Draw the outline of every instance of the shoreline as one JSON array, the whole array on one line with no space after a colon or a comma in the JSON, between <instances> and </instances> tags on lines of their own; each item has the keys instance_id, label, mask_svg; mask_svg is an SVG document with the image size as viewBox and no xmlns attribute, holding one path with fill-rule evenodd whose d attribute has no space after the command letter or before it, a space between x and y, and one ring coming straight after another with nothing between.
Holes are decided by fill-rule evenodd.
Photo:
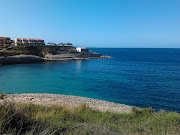
<instances>
[{"instance_id":1,"label":"shoreline","mask_svg":"<svg viewBox=\"0 0 180 135\"><path fill-rule=\"evenodd\" d=\"M44 62L44 58L43 60L41 57L33 55L26 55L22 54L24 55L17 55L5 57L1 57L0 55L0 65L9 65L18 64L22 64L33 63Z\"/></svg>"},{"instance_id":2,"label":"shoreline","mask_svg":"<svg viewBox=\"0 0 180 135\"><path fill-rule=\"evenodd\" d=\"M81 105L81 104L85 104L94 110L98 110L103 112L107 111L114 112L126 113L130 113L132 109L132 106L124 105L126 104L121 104L103 100L96 99L83 97L70 95L55 94L41 93L28 93L24 94L7 94L5 98L5 102L7 102L20 103L20 104L29 103L41 105L47 106L54 105L66 106L73 109ZM3 100L0 100L0 104L4 102Z\"/></svg>"},{"instance_id":3,"label":"shoreline","mask_svg":"<svg viewBox=\"0 0 180 135\"><path fill-rule=\"evenodd\" d=\"M0 55L0 66L2 65L6 65L21 64L35 63L44 62L54 62L58 61L56 62L60 61L58 62L65 61L69 61L84 60L100 59L109 59L112 57L108 56L92 57L85 57L87 58L80 57L68 58L52 59L42 58L38 56L32 55L14 55L16 56L2 57Z\"/></svg>"},{"instance_id":4,"label":"shoreline","mask_svg":"<svg viewBox=\"0 0 180 135\"><path fill-rule=\"evenodd\" d=\"M94 57L80 58L76 57L78 58L67 58L55 59L51 60L53 59L49 60L50 59L44 59L46 63L47 62L56 62L60 61L58 62L63 61L70 61L83 60L87 60L100 59L109 59L112 57L108 56L102 56L98 57Z\"/></svg>"}]
</instances>

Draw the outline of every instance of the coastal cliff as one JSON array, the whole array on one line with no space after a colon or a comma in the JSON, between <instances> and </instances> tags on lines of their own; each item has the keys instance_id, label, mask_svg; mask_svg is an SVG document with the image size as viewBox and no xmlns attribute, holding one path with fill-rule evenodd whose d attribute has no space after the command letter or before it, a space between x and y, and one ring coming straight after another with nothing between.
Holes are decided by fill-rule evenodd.
<instances>
[{"instance_id":1,"label":"coastal cliff","mask_svg":"<svg viewBox=\"0 0 180 135\"><path fill-rule=\"evenodd\" d=\"M45 62L43 61L45 60L40 57L32 55L17 55L15 56L1 57L0 58L0 65L3 65L16 64L31 63L41 62Z\"/></svg>"},{"instance_id":2,"label":"coastal cliff","mask_svg":"<svg viewBox=\"0 0 180 135\"><path fill-rule=\"evenodd\" d=\"M72 53L76 52L76 48L72 46L31 46L33 45L29 46L25 46L26 45L22 46L8 47L0 48L0 56L5 56L3 57L18 55L24 54L27 55L33 55L41 57L43 57L47 54L51 54L54 55L65 52Z\"/></svg>"}]
</instances>

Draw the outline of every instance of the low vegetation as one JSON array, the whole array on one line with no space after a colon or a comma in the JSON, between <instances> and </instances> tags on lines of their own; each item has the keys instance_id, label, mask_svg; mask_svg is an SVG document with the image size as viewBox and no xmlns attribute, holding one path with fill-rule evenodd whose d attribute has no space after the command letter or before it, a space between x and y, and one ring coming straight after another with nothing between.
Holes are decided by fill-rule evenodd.
<instances>
[{"instance_id":1,"label":"low vegetation","mask_svg":"<svg viewBox=\"0 0 180 135\"><path fill-rule=\"evenodd\" d=\"M30 104L21 104L21 105L9 103L4 103L6 104L0 105L0 134L25 134L29 135L36 134L43 134L41 135L49 134L56 135L61 134L65 134L69 135L76 134L78 135L83 134L89 134L106 135L115 134L113 135L120 134L143 134L141 135L148 134L171 134L175 135L180 133L180 115L175 112L168 112L162 111L156 112L151 108L139 110L140 109L134 108L132 109L132 113L125 113L103 112L93 110L84 104L74 109L71 109L64 106L45 106ZM0 96L3 97L3 95Z\"/></svg>"},{"instance_id":2,"label":"low vegetation","mask_svg":"<svg viewBox=\"0 0 180 135\"><path fill-rule=\"evenodd\" d=\"M0 47L0 56L4 56L5 57L10 56L23 54L30 55L34 55L42 57L48 53L55 54L57 54L63 52L76 52L76 51L75 47L71 46L18 46L14 47Z\"/></svg>"}]
</instances>

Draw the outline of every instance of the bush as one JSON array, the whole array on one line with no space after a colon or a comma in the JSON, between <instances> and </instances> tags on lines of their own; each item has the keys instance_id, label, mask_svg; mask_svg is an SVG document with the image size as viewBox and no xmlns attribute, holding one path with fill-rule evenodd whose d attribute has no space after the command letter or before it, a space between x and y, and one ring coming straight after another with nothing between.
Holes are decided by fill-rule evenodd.
<instances>
[{"instance_id":1,"label":"bush","mask_svg":"<svg viewBox=\"0 0 180 135\"><path fill-rule=\"evenodd\" d=\"M155 110L151 108L153 107L145 108L141 109L136 107L132 107L132 112L135 116L139 116L142 115L147 116L152 115L155 111Z\"/></svg>"}]
</instances>

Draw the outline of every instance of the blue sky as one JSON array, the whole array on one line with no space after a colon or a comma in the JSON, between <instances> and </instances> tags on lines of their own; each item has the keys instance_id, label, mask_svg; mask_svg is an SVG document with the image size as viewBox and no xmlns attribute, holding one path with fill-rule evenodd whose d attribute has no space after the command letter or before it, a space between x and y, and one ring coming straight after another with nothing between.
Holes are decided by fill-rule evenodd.
<instances>
[{"instance_id":1,"label":"blue sky","mask_svg":"<svg viewBox=\"0 0 180 135\"><path fill-rule=\"evenodd\" d=\"M180 0L0 0L0 36L8 36L13 39L17 37L34 38L40 38L45 39L46 42L72 42L75 46L98 47L124 47L163 48L180 48Z\"/></svg>"}]
</instances>

